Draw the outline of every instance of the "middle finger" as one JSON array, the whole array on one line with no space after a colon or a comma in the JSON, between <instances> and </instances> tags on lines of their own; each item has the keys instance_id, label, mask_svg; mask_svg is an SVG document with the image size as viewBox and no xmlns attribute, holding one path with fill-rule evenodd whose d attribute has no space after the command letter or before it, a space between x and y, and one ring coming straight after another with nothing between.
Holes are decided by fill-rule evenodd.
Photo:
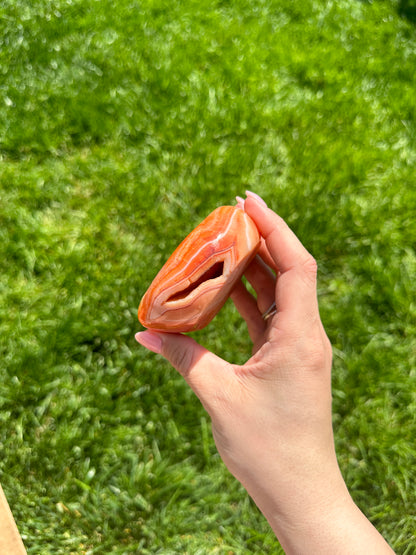
<instances>
[{"instance_id":1,"label":"middle finger","mask_svg":"<svg viewBox=\"0 0 416 555\"><path fill-rule=\"evenodd\" d=\"M276 278L273 272L259 256L256 256L246 270L244 274L247 279L254 289L257 297L257 304L260 314L262 314L269 309L271 305L275 302L275 292Z\"/></svg>"}]
</instances>

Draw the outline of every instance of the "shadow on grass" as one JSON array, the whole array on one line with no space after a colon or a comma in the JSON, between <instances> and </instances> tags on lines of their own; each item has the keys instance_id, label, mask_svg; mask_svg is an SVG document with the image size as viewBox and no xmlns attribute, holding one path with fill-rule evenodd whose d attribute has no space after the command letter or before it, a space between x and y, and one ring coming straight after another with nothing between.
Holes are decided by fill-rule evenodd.
<instances>
[{"instance_id":1,"label":"shadow on grass","mask_svg":"<svg viewBox=\"0 0 416 555\"><path fill-rule=\"evenodd\" d=\"M416 0L399 0L398 7L398 13L403 17L414 24L416 24Z\"/></svg>"},{"instance_id":2,"label":"shadow on grass","mask_svg":"<svg viewBox=\"0 0 416 555\"><path fill-rule=\"evenodd\" d=\"M397 0L397 13L403 18L407 19L410 23L416 24L416 0ZM363 3L367 4L371 4L373 2L370 0L359 0ZM396 2L393 3L396 4Z\"/></svg>"}]
</instances>

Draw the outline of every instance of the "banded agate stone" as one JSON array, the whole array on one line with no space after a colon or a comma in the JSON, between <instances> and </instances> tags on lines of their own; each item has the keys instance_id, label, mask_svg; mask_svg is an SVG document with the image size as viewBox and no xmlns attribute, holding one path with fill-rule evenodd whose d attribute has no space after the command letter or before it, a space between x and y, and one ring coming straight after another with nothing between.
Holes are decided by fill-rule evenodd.
<instances>
[{"instance_id":1,"label":"banded agate stone","mask_svg":"<svg viewBox=\"0 0 416 555\"><path fill-rule=\"evenodd\" d=\"M260 236L256 226L249 216L238 206L223 206L216 209L193 230L179 245L156 276L140 302L138 313L139 320L144 327L167 332L189 332L204 328L214 317L225 303L233 288L256 253L260 245Z\"/></svg>"}]
</instances>

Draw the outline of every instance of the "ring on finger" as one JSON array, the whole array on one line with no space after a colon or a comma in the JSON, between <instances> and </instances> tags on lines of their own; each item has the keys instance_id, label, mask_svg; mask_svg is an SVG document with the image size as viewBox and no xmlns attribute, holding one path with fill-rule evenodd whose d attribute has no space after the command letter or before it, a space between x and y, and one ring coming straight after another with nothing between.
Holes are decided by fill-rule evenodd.
<instances>
[{"instance_id":1,"label":"ring on finger","mask_svg":"<svg viewBox=\"0 0 416 555\"><path fill-rule=\"evenodd\" d=\"M266 321L271 317L277 313L277 309L276 304L274 301L273 303L262 315L263 320Z\"/></svg>"}]
</instances>

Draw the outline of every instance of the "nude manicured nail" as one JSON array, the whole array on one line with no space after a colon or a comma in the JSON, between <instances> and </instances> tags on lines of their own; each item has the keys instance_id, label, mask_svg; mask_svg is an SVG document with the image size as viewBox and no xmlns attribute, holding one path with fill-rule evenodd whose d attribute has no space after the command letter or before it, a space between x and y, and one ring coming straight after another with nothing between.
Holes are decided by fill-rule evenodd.
<instances>
[{"instance_id":1,"label":"nude manicured nail","mask_svg":"<svg viewBox=\"0 0 416 555\"><path fill-rule=\"evenodd\" d=\"M136 341L149 350L155 353L160 354L162 350L162 341L161 337L157 334L146 330L141 332L136 333L135 336Z\"/></svg>"},{"instance_id":2,"label":"nude manicured nail","mask_svg":"<svg viewBox=\"0 0 416 555\"><path fill-rule=\"evenodd\" d=\"M255 200L261 204L265 207L267 207L267 205L265 201L257 194L253 192L247 190L245 193L246 193L247 197L251 198Z\"/></svg>"},{"instance_id":3,"label":"nude manicured nail","mask_svg":"<svg viewBox=\"0 0 416 555\"><path fill-rule=\"evenodd\" d=\"M236 196L237 204L238 207L244 210L244 199L238 196Z\"/></svg>"}]
</instances>

